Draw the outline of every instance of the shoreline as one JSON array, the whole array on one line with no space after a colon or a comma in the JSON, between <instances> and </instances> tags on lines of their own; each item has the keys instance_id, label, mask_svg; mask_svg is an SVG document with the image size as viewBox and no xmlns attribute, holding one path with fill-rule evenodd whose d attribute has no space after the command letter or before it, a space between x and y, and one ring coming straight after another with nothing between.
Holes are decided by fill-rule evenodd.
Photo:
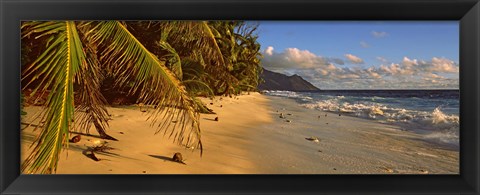
<instances>
[{"instance_id":1,"label":"shoreline","mask_svg":"<svg viewBox=\"0 0 480 195\"><path fill-rule=\"evenodd\" d=\"M342 174L389 174L393 173L408 174L424 174L428 173L439 174L459 174L459 151L427 142L416 133L402 130L397 126L379 123L373 120L327 112L304 108L290 98L267 96L272 101L270 106L275 109L273 115L278 120L283 108L292 115L286 119L291 119L291 123L276 123L272 126L265 128L264 133L276 137L271 140L281 140L288 144L279 144L267 150L277 152L266 157L273 161L281 162L285 165L280 168L273 168L270 173L280 172L285 173L295 173ZM311 143L304 139L312 136L320 138L319 143ZM292 123L300 123L295 125Z\"/></svg>"},{"instance_id":2,"label":"shoreline","mask_svg":"<svg viewBox=\"0 0 480 195\"><path fill-rule=\"evenodd\" d=\"M403 131L392 125L382 124L369 120L303 108L293 100L284 98L251 93L251 95L243 95L232 98L216 97L213 101L206 98L200 99L218 114L201 114L202 141L204 145L203 157L199 156L199 151L192 151L172 143L172 141L160 135L153 135L155 130L146 119L148 115L142 113L135 106L107 107L113 118L107 132L120 141L108 141L108 145L114 149L105 154L97 154L101 161L93 161L81 153L88 147L94 144L100 139L84 135L79 143L70 143L67 159L65 151L61 153L57 174L215 174L396 174L459 174L459 152L442 148L425 142L412 132ZM23 160L34 135L31 127L22 131L22 160ZM169 161L175 152L181 152L187 165ZM29 115L24 119L28 122L31 112L38 108L30 106L25 108ZM318 137L318 143L305 138ZM92 127L89 133L97 133ZM280 113L284 113L285 118L280 118ZM218 116L218 121L212 120Z\"/></svg>"}]
</instances>

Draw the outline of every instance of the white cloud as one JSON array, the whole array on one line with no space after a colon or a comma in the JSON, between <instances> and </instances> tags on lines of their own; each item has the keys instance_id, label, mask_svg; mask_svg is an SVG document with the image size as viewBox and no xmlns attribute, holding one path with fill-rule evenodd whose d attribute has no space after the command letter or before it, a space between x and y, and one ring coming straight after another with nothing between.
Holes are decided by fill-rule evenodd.
<instances>
[{"instance_id":1,"label":"white cloud","mask_svg":"<svg viewBox=\"0 0 480 195\"><path fill-rule=\"evenodd\" d=\"M364 63L363 59L360 58L351 54L345 54L345 56L347 59L348 60L352 63L355 64L362 64Z\"/></svg>"},{"instance_id":2,"label":"white cloud","mask_svg":"<svg viewBox=\"0 0 480 195\"><path fill-rule=\"evenodd\" d=\"M379 57L381 56L375 58L377 59L377 60L383 63L387 63L389 61L383 57Z\"/></svg>"},{"instance_id":3,"label":"white cloud","mask_svg":"<svg viewBox=\"0 0 480 195\"><path fill-rule=\"evenodd\" d=\"M264 53L271 56L272 54L273 56L273 52L274 48L271 46L269 46L265 49Z\"/></svg>"},{"instance_id":4,"label":"white cloud","mask_svg":"<svg viewBox=\"0 0 480 195\"><path fill-rule=\"evenodd\" d=\"M402 64L408 67L409 67L413 66L418 65L417 59L414 59L412 60L407 57L404 57L402 61Z\"/></svg>"},{"instance_id":5,"label":"white cloud","mask_svg":"<svg viewBox=\"0 0 480 195\"><path fill-rule=\"evenodd\" d=\"M377 31L372 31L372 35L377 38L381 38L386 36L389 34L387 32L379 31L381 32Z\"/></svg>"},{"instance_id":6,"label":"white cloud","mask_svg":"<svg viewBox=\"0 0 480 195\"><path fill-rule=\"evenodd\" d=\"M392 75L420 75L426 73L458 73L459 69L458 64L448 59L444 58L440 58L434 57L429 61L419 60L415 59L411 59L405 56L400 64L392 63L389 66L381 65L379 69L382 73Z\"/></svg>"},{"instance_id":7,"label":"white cloud","mask_svg":"<svg viewBox=\"0 0 480 195\"><path fill-rule=\"evenodd\" d=\"M379 73L375 71L374 67L369 67L371 68L366 69L366 71L365 71L371 78L378 79L382 78L382 77Z\"/></svg>"},{"instance_id":8,"label":"white cloud","mask_svg":"<svg viewBox=\"0 0 480 195\"><path fill-rule=\"evenodd\" d=\"M391 63L391 65L389 66L381 65L379 71L381 74L390 75L394 75L392 76L399 75L411 75L415 73L416 72L407 66L401 65L402 64Z\"/></svg>"},{"instance_id":9,"label":"white cloud","mask_svg":"<svg viewBox=\"0 0 480 195\"><path fill-rule=\"evenodd\" d=\"M365 48L369 48L371 46L369 44L363 41L360 42L361 47Z\"/></svg>"},{"instance_id":10,"label":"white cloud","mask_svg":"<svg viewBox=\"0 0 480 195\"><path fill-rule=\"evenodd\" d=\"M434 73L428 72L425 73L424 72L422 76L426 78L427 80L427 78L432 79L445 79L445 77L439 75Z\"/></svg>"},{"instance_id":11,"label":"white cloud","mask_svg":"<svg viewBox=\"0 0 480 195\"><path fill-rule=\"evenodd\" d=\"M455 73L458 73L459 71L459 67L452 61L448 59L444 58L440 58L434 57L431 62L431 67L429 67L429 70L435 72Z\"/></svg>"},{"instance_id":12,"label":"white cloud","mask_svg":"<svg viewBox=\"0 0 480 195\"><path fill-rule=\"evenodd\" d=\"M307 50L300 50L297 48L287 48L285 51L284 56L286 60L303 66L304 67L313 67L315 64L315 62L323 61L324 60L318 57L314 54Z\"/></svg>"},{"instance_id":13,"label":"white cloud","mask_svg":"<svg viewBox=\"0 0 480 195\"><path fill-rule=\"evenodd\" d=\"M343 60L338 58L330 58L319 56L307 50L301 50L297 48L286 48L283 52L279 53L274 52L273 46L272 48L271 46L266 48L264 52L264 57L262 61L262 65L268 69L274 70L283 69L300 69L321 67L325 67L333 63L341 65L345 64Z\"/></svg>"},{"instance_id":14,"label":"white cloud","mask_svg":"<svg viewBox=\"0 0 480 195\"><path fill-rule=\"evenodd\" d=\"M458 64L448 59L441 57L434 57L429 60L424 60L406 57L397 63L392 63L382 57L375 58L380 61L382 65L376 66L358 66L352 67L352 65L338 66L343 64L343 60L331 57L323 57L315 54L307 50L303 50L296 48L289 48L279 53L274 50L273 47L267 47L264 52L264 57L262 60L262 66L269 70L289 75L297 74L313 84L323 89L343 89L394 88L398 89L425 88L458 88L459 84L459 68ZM357 63L364 60L351 54L344 55L349 60Z\"/></svg>"}]
</instances>

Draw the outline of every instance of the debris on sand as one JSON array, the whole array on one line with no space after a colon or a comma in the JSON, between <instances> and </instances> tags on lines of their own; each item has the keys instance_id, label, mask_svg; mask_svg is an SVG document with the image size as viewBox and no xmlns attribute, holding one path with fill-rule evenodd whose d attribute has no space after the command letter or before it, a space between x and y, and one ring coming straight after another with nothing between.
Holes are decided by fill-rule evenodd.
<instances>
[{"instance_id":1,"label":"debris on sand","mask_svg":"<svg viewBox=\"0 0 480 195\"><path fill-rule=\"evenodd\" d=\"M105 152L109 150L113 150L115 148L113 148L109 146L108 147L108 142L105 142L103 143L92 148L91 147L91 151L96 152Z\"/></svg>"},{"instance_id":2,"label":"debris on sand","mask_svg":"<svg viewBox=\"0 0 480 195\"><path fill-rule=\"evenodd\" d=\"M388 168L384 168L384 171L389 173L393 173L395 171L392 169Z\"/></svg>"},{"instance_id":3,"label":"debris on sand","mask_svg":"<svg viewBox=\"0 0 480 195\"><path fill-rule=\"evenodd\" d=\"M95 161L100 161L100 159L98 159L95 155L95 154L93 150L87 150L83 152L84 155L91 159Z\"/></svg>"},{"instance_id":4,"label":"debris on sand","mask_svg":"<svg viewBox=\"0 0 480 195\"><path fill-rule=\"evenodd\" d=\"M76 143L80 141L81 140L81 136L79 135L77 135L72 138L70 140L71 143Z\"/></svg>"},{"instance_id":5,"label":"debris on sand","mask_svg":"<svg viewBox=\"0 0 480 195\"><path fill-rule=\"evenodd\" d=\"M317 137L312 137L314 136L306 138L305 137L306 140L311 141L317 143L321 142L320 141Z\"/></svg>"},{"instance_id":6,"label":"debris on sand","mask_svg":"<svg viewBox=\"0 0 480 195\"><path fill-rule=\"evenodd\" d=\"M184 164L186 165L186 162L185 164L181 153L177 152L177 154L176 152L172 158L172 161Z\"/></svg>"}]
</instances>

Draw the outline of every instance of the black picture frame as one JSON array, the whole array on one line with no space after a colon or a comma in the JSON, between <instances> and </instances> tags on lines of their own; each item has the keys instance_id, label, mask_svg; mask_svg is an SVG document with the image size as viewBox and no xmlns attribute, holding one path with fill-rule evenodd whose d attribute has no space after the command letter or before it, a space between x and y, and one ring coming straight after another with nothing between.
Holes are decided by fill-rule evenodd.
<instances>
[{"instance_id":1,"label":"black picture frame","mask_svg":"<svg viewBox=\"0 0 480 195\"><path fill-rule=\"evenodd\" d=\"M25 194L29 193L48 194L131 194L162 193L197 193L210 194L215 193L292 194L479 194L479 164L480 145L479 128L479 105L480 28L480 5L478 0L290 0L182 0L175 1L167 0L158 1L150 0L83 0L0 0L1 33L0 40L0 140L0 192L6 194ZM188 19L201 20L235 19L248 20L454 20L460 22L460 145L460 175L454 175L20 175L20 97L20 20L153 20L155 19L170 20Z\"/></svg>"}]
</instances>

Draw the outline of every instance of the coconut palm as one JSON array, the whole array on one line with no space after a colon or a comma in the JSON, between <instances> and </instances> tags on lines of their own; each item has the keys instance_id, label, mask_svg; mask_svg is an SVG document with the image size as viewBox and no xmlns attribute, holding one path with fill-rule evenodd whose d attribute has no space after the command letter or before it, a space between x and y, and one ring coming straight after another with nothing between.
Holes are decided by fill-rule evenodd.
<instances>
[{"instance_id":1,"label":"coconut palm","mask_svg":"<svg viewBox=\"0 0 480 195\"><path fill-rule=\"evenodd\" d=\"M22 24L22 37L32 37L45 40L46 46L36 60L23 68L22 78L29 78L24 83L23 89L34 87L32 94L48 92L45 112L39 117L45 122L39 135L34 143L33 151L22 164L22 171L28 173L55 173L61 149L68 147L69 130L74 127L88 127L93 124L97 129L104 129L107 124L107 118L108 114L105 108L105 100L100 91L100 87L103 75L101 70L109 70L109 73L115 76L117 87L129 87L129 94L138 94L138 102L147 105L155 105L156 109L152 111L150 119L158 128L156 133L161 131L173 138L175 142L190 148L197 148L202 152L202 146L199 123L199 116L196 110L196 104L186 91L185 87L175 74L166 67L165 62L161 60L151 52L134 36L125 23L118 21L92 22L56 21L48 22L26 22ZM74 100L77 91L81 99L79 105L75 105ZM171 120L179 121L170 128Z\"/></svg>"},{"instance_id":2,"label":"coconut palm","mask_svg":"<svg viewBox=\"0 0 480 195\"><path fill-rule=\"evenodd\" d=\"M241 91L248 90L256 90L261 72L259 56L260 58L260 46L257 41L257 37L254 33L259 25L253 25L240 21L230 21L228 22L211 22L217 31L215 31L216 37L222 52L225 57L225 61L227 61L229 65L228 70L229 75L236 79L224 83L226 84L225 93L230 93L237 94Z\"/></svg>"},{"instance_id":3,"label":"coconut palm","mask_svg":"<svg viewBox=\"0 0 480 195\"><path fill-rule=\"evenodd\" d=\"M235 28L235 48L234 52L235 58L233 69L231 72L238 80L239 82L236 87L236 91L252 91L256 90L259 83L261 71L260 60L261 55L260 50L260 45L257 41L258 36L254 34L258 26L258 25L242 22L238 22Z\"/></svg>"},{"instance_id":4,"label":"coconut palm","mask_svg":"<svg viewBox=\"0 0 480 195\"><path fill-rule=\"evenodd\" d=\"M56 170L58 159L62 148L68 148L68 141L70 130L88 132L92 124L102 138L115 139L106 133L108 122L107 102L104 89L117 89L137 99L136 103L141 103L155 107L149 118L157 128L156 133L162 132L177 143L186 147L199 149L201 155L203 150L199 122L199 112L213 113L194 96L234 93L241 86L256 86L258 79L258 63L259 46L253 33L256 28L241 31L246 33L234 34L234 28L244 23L236 22L172 21L150 22L124 22L116 21L92 22L57 21L53 22L26 22L22 24L22 49L36 55L22 60L22 81L23 89L33 89L28 98L36 97L37 93L47 93L48 97L45 103L46 110L39 116L44 123L41 133L34 143L33 151L22 164L22 171L29 173L52 173ZM172 120L180 121L170 126Z\"/></svg>"}]
</instances>

